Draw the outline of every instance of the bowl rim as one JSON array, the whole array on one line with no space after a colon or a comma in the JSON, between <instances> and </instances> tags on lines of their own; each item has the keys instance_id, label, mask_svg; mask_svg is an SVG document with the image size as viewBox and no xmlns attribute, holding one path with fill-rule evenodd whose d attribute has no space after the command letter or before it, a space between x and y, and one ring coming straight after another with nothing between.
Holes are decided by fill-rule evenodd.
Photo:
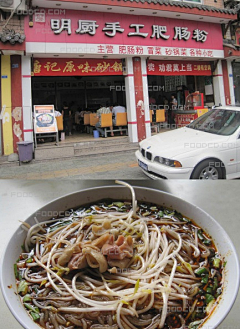
<instances>
[{"instance_id":1,"label":"bowl rim","mask_svg":"<svg viewBox=\"0 0 240 329\"><path fill-rule=\"evenodd\" d=\"M229 304L228 311L223 314L219 315L214 328L213 326L211 329L217 328L226 317L231 310L234 304L237 297L240 283L240 264L234 244L225 230L214 218L203 209L191 202L185 200L168 192L149 187L139 186L135 186L130 184L134 190L134 191L139 190L151 191L159 193L168 196L189 206L194 208L203 213L206 217L210 218L213 223L222 231L223 231L225 236L228 240L236 265L236 273L237 280L235 289L231 296L231 301ZM12 306L7 295L7 287L4 286L3 265L6 252L13 237L18 231L22 224L22 222L12 234L7 244L3 250L1 257L0 264L0 286L5 302L12 314L15 318L24 328L28 329L25 324L19 315ZM55 198L51 201L46 203L28 216L23 222L25 222L33 217L36 212L39 212L62 199L76 195L80 193L84 193L104 189L125 189L128 187L118 184L116 185L103 185L86 188L65 194L59 197ZM209 327L205 327L205 321L200 327L200 329L208 329ZM81 204L80 200L78 204ZM19 298L18 294L16 297ZM101 199L99 197L99 202Z\"/></svg>"}]
</instances>

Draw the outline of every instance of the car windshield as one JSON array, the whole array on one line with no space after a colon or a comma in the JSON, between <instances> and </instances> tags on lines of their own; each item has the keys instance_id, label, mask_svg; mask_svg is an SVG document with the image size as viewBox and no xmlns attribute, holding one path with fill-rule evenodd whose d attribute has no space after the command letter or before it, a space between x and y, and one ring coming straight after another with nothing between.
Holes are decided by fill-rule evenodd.
<instances>
[{"instance_id":1,"label":"car windshield","mask_svg":"<svg viewBox=\"0 0 240 329\"><path fill-rule=\"evenodd\" d=\"M219 135L225 135L225 136L233 134L240 125L240 111L229 110L221 109L213 109L211 110L195 120L188 125L186 127L191 128L197 130Z\"/></svg>"}]
</instances>

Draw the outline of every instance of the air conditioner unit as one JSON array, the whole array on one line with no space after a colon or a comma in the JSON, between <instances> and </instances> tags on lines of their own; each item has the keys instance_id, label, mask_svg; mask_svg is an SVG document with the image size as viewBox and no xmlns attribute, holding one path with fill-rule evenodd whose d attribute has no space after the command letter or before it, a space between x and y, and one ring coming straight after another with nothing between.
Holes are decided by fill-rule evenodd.
<instances>
[{"instance_id":1,"label":"air conditioner unit","mask_svg":"<svg viewBox=\"0 0 240 329\"><path fill-rule=\"evenodd\" d=\"M0 9L4 10L5 11L11 11L15 10L15 12L18 12L23 11L27 9L26 4L26 0L0 0Z\"/></svg>"}]
</instances>

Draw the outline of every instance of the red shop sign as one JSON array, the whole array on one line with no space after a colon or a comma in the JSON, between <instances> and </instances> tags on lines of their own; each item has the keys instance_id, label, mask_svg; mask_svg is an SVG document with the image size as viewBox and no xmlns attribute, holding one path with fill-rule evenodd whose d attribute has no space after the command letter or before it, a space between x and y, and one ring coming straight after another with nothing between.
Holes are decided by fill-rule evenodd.
<instances>
[{"instance_id":1,"label":"red shop sign","mask_svg":"<svg viewBox=\"0 0 240 329\"><path fill-rule=\"evenodd\" d=\"M185 19L174 19L166 17L155 17L136 15L129 15L118 13L95 12L91 11L63 10L56 15L52 9L37 8L33 16L34 23L33 27L29 27L29 20L27 15L25 21L26 42L61 43L62 45L66 43L85 45L84 46L93 44L110 45L150 46L187 48L213 50L223 50L221 26L218 24L205 22L189 21Z\"/></svg>"},{"instance_id":2,"label":"red shop sign","mask_svg":"<svg viewBox=\"0 0 240 329\"><path fill-rule=\"evenodd\" d=\"M121 60L114 60L110 59L106 60L100 59L67 59L59 58L61 59L45 58L34 58L34 76L83 76L116 75L122 75L122 64Z\"/></svg>"},{"instance_id":3,"label":"red shop sign","mask_svg":"<svg viewBox=\"0 0 240 329\"><path fill-rule=\"evenodd\" d=\"M172 76L187 75L194 75L210 76L212 75L211 66L209 62L184 61L148 61L147 68L147 74L150 75Z\"/></svg>"}]
</instances>

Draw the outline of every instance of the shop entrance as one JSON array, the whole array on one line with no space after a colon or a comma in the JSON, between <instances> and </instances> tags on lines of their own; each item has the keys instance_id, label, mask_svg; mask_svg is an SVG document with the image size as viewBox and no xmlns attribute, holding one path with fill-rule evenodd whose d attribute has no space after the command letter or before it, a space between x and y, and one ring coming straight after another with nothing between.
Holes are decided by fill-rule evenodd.
<instances>
[{"instance_id":1,"label":"shop entrance","mask_svg":"<svg viewBox=\"0 0 240 329\"><path fill-rule=\"evenodd\" d=\"M159 125L156 118L157 110L160 109L165 109L165 121L164 125L169 128L176 128L184 126L206 112L209 106L212 106L214 103L212 81L212 76L197 76L189 75L191 76L183 75L178 76L148 76L149 90L149 99L150 109L152 113L152 127L156 124ZM156 119L156 123L155 123L154 118Z\"/></svg>"},{"instance_id":2,"label":"shop entrance","mask_svg":"<svg viewBox=\"0 0 240 329\"><path fill-rule=\"evenodd\" d=\"M63 108L67 107L71 112L72 130L70 135L81 137L86 137L86 135L90 131L84 124L83 116L85 111L94 113L102 106L109 106L118 104L126 107L125 86L124 76L92 76L88 77L82 76L69 76L65 77L61 76L52 77L41 76L32 78L32 97L33 105L48 105L53 104L56 110L64 114ZM66 137L68 139L68 132Z\"/></svg>"},{"instance_id":3,"label":"shop entrance","mask_svg":"<svg viewBox=\"0 0 240 329\"><path fill-rule=\"evenodd\" d=\"M48 104L54 104L57 110L61 110L64 102L68 104L74 101L81 110L87 109L95 111L101 103L103 105L117 103L125 105L126 104L125 95L125 85L123 76L116 76L90 77L75 76L71 77L32 77L32 93L33 105Z\"/></svg>"},{"instance_id":4,"label":"shop entrance","mask_svg":"<svg viewBox=\"0 0 240 329\"><path fill-rule=\"evenodd\" d=\"M149 60L147 68L148 77L149 99L150 108L152 115L152 126L156 122L158 125L158 121L153 121L155 112L157 115L157 110L165 109L165 122L167 123L167 127L174 128L184 126L199 116L205 113L214 103L214 96L212 76L212 66L210 62L196 61L179 61L175 60L169 61L154 61Z\"/></svg>"},{"instance_id":5,"label":"shop entrance","mask_svg":"<svg viewBox=\"0 0 240 329\"><path fill-rule=\"evenodd\" d=\"M174 95L177 100L177 104L178 108L183 108L186 104L186 99L187 95L193 93L197 91L204 94L204 103L207 107L213 105L214 101L213 94L213 89L210 87L206 87L212 85L211 77L207 76L161 76L157 75L157 76L152 75L148 77L149 99L149 105L154 105L158 108L165 106L169 106L171 101L171 96Z\"/></svg>"}]
</instances>

